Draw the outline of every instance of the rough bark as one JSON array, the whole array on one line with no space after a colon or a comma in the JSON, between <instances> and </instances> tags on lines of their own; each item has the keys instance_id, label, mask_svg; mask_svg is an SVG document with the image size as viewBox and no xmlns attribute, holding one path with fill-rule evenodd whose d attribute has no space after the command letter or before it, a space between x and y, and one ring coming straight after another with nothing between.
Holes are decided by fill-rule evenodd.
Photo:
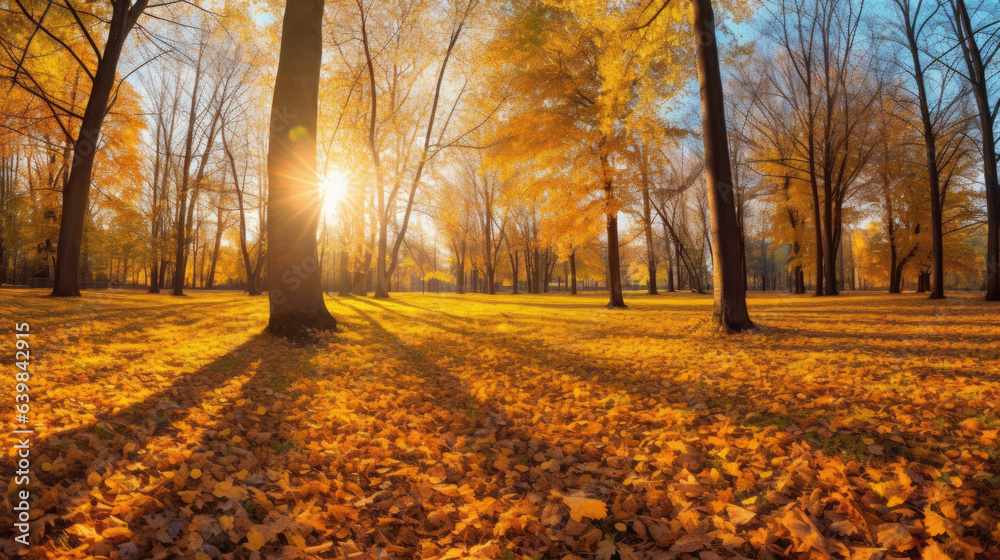
<instances>
[{"instance_id":1,"label":"rough bark","mask_svg":"<svg viewBox=\"0 0 1000 560\"><path fill-rule=\"evenodd\" d=\"M714 286L714 319L727 331L741 331L753 326L748 314L745 296L745 286L741 271L739 229L736 213L726 123L723 85L720 68L713 10L711 0L692 0L697 41L696 57L699 77L705 153L705 170L711 222Z\"/></svg>"},{"instance_id":2,"label":"rough bark","mask_svg":"<svg viewBox=\"0 0 1000 560\"><path fill-rule=\"evenodd\" d=\"M985 296L986 301L1000 301L1000 177L998 173L997 149L995 131L996 114L990 101L987 71L987 65L984 61L964 0L953 0L954 24L966 63L973 95L977 105L982 144L981 154L984 172L984 181L987 203L987 234Z\"/></svg>"},{"instance_id":3,"label":"rough bark","mask_svg":"<svg viewBox=\"0 0 1000 560\"><path fill-rule=\"evenodd\" d=\"M333 330L337 325L324 303L318 266L317 239L320 199L316 170L316 134L320 70L322 61L322 25L324 0L287 0L282 27L281 45L272 106L268 158L268 275L270 310L269 330L273 335L296 339L308 337L309 330Z\"/></svg>"}]
</instances>

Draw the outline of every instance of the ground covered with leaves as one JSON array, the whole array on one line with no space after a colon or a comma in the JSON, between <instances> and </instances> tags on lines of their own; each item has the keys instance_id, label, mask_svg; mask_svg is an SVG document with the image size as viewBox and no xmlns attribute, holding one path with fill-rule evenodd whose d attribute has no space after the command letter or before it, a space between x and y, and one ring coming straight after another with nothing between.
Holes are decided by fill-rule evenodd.
<instances>
[{"instance_id":1,"label":"ground covered with leaves","mask_svg":"<svg viewBox=\"0 0 1000 560\"><path fill-rule=\"evenodd\" d=\"M0 290L5 316L32 324L32 420L42 426L32 441L32 558L229 558L582 558L586 559L757 558L1000 558L1000 307L963 295L935 303L918 296L850 295L827 299L773 295L751 297L749 309L761 328L745 335L723 336L708 326L711 298L687 294L628 298L629 310L605 310L602 296L393 295L392 299L328 298L328 305L342 327L311 345L293 345L263 334L268 301L232 293L197 293L181 298L133 293L86 293L82 299L54 300L37 291ZM0 524L12 527L12 451L0 475L9 492L0 506ZM3 530L0 556L26 553ZM12 404L13 374L2 380ZM14 430L13 414L4 414L5 431Z\"/></svg>"}]
</instances>

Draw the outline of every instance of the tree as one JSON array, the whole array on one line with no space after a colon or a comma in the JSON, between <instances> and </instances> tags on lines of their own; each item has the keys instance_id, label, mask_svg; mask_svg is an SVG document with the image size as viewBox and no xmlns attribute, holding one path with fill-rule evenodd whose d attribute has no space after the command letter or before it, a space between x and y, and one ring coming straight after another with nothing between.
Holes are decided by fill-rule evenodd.
<instances>
[{"instance_id":1,"label":"tree","mask_svg":"<svg viewBox=\"0 0 1000 560\"><path fill-rule=\"evenodd\" d=\"M318 264L317 239L320 201L316 170L316 136L319 83L323 44L321 32L324 0L287 0L282 26L281 45L271 112L268 160L268 273L270 312L268 330L274 335L289 338L302 338L311 330L333 330L337 324L324 303Z\"/></svg>"},{"instance_id":2,"label":"tree","mask_svg":"<svg viewBox=\"0 0 1000 560\"><path fill-rule=\"evenodd\" d=\"M235 156L235 151L230 144L225 121L222 122L221 136L224 152L232 174L234 188L237 198L237 204L239 235L239 246L246 278L246 290L248 295L253 296L261 294L258 284L265 260L265 243L262 227L252 248L249 243L248 222L246 213L247 201L251 194L247 192L247 182L244 175L240 173ZM265 206L260 203L263 196L257 196L260 222L266 222L264 215ZM251 258L251 253L255 253L255 257Z\"/></svg>"},{"instance_id":3,"label":"tree","mask_svg":"<svg viewBox=\"0 0 1000 560\"><path fill-rule=\"evenodd\" d=\"M761 61L761 70L768 79L757 96L757 107L760 113L757 131L770 129L768 143L776 145L775 137L784 136L795 141L794 150L781 150L787 159L777 162L808 178L811 195L811 215L814 226L815 292L817 296L838 294L836 268L842 233L844 204L860 187L860 179L875 147L872 109L880 89L873 62L875 48L864 49L860 42L864 3L853 0L778 0L764 34L778 47L778 55Z\"/></svg>"},{"instance_id":4,"label":"tree","mask_svg":"<svg viewBox=\"0 0 1000 560\"><path fill-rule=\"evenodd\" d=\"M421 36L409 37L420 24L430 27L433 18L440 18L433 6L416 3L387 7L396 13L384 25L387 37L383 46L373 43L371 8L362 0L355 0L360 17L361 38L368 83L369 110L367 146L371 156L374 175L377 227L377 245L375 249L375 297L388 297L390 280L399 262L401 250L410 221L417 192L427 164L452 142L441 142L464 91L464 86L459 92L448 117L436 125L447 70L459 39L479 0L463 0L448 8L451 25L436 76L429 106L417 111L408 106L422 73L418 62L414 62L414 49L419 53L426 49L426 44L416 45L405 44L407 39L416 40L427 39ZM391 127L396 150L394 161L384 161L383 154L386 133L381 130L380 120ZM389 240L389 225L397 216L397 209L404 195L403 214L391 246ZM396 57L386 64L384 83L376 75L384 72L377 65L377 49ZM427 120L422 143L413 150L420 121L426 115ZM380 90L385 92L388 107L379 110ZM410 160L416 151L416 164ZM403 176L413 168L409 177Z\"/></svg>"},{"instance_id":5,"label":"tree","mask_svg":"<svg viewBox=\"0 0 1000 560\"><path fill-rule=\"evenodd\" d=\"M647 285L647 294L652 295L657 295L657 264L653 228L653 207L651 199L652 183L649 147L640 140L635 143L636 158L641 180L640 184L642 199L642 205L640 219L645 240L646 252L646 261L648 278Z\"/></svg>"},{"instance_id":6,"label":"tree","mask_svg":"<svg viewBox=\"0 0 1000 560\"><path fill-rule=\"evenodd\" d=\"M172 89L163 79L151 80L144 84L146 89L152 93L153 103L149 110L155 120L153 128L152 159L152 169L150 185L148 220L150 224L149 259L150 274L149 283L149 293L158 295L165 275L167 234L170 203L168 187L173 168L174 160L171 149L177 127L177 117L179 106L180 81L176 81Z\"/></svg>"},{"instance_id":7,"label":"tree","mask_svg":"<svg viewBox=\"0 0 1000 560\"><path fill-rule=\"evenodd\" d=\"M194 69L194 80L190 93L190 100L182 160L180 164L181 178L177 185L177 210L175 224L175 250L173 287L172 294L176 296L182 296L187 272L187 258L192 238L193 216L208 168L208 164L216 137L223 105L219 97L221 83L217 82L208 101L204 102L203 82L206 78L207 71L205 57L208 46L207 37L203 37L199 44ZM204 144L200 132L201 116L209 116L208 130L204 134ZM200 161L192 177L192 166L196 158ZM195 150L203 148L199 159Z\"/></svg>"},{"instance_id":8,"label":"tree","mask_svg":"<svg viewBox=\"0 0 1000 560\"><path fill-rule=\"evenodd\" d=\"M479 253L476 260L482 264L486 289L485 293L492 295L495 293L497 267L500 259L500 249L505 241L510 213L508 208L503 207L503 199L506 186L498 170L487 166L481 151L464 150L459 156L464 196L471 204L475 217L474 241ZM511 263L516 272L517 263Z\"/></svg>"},{"instance_id":9,"label":"tree","mask_svg":"<svg viewBox=\"0 0 1000 560\"><path fill-rule=\"evenodd\" d=\"M237 100L244 94L252 80L252 65L244 63L244 51L222 27L206 22L204 28L197 30L197 52L193 57L193 84L190 90L187 124L179 167L180 179L177 184L177 209L175 225L175 266L173 286L173 295L182 295L186 280L188 256L195 233L194 217L201 196L207 189L213 169L212 164L219 133L225 121L235 118ZM224 171L228 168L223 164L218 166Z\"/></svg>"},{"instance_id":10,"label":"tree","mask_svg":"<svg viewBox=\"0 0 1000 560\"><path fill-rule=\"evenodd\" d=\"M103 50L99 49L95 38L72 4L65 4L65 8L73 13L78 30L85 36L97 62L94 70L75 50L44 25L44 13L37 16L29 11L21 1L16 2L23 15L40 31L50 37L72 54L91 81L90 94L73 147L72 166L63 190L62 213L58 243L56 249L55 282L52 295L57 297L80 296L79 284L80 258L93 167L103 123L113 101L112 94L118 81L117 68L126 39L140 17L147 8L148 0L124 1L111 2L112 10L107 22L108 30ZM37 89L26 87L31 92L41 94ZM53 100L45 98L47 104L52 104ZM25 54L29 50L25 44Z\"/></svg>"},{"instance_id":11,"label":"tree","mask_svg":"<svg viewBox=\"0 0 1000 560\"><path fill-rule=\"evenodd\" d=\"M940 182L938 135L931 111L925 76L926 69L921 59L922 46L921 41L921 34L933 17L936 10L931 10L929 14L921 13L922 1L913 6L911 0L893 0L903 19L902 28L906 44L912 59L911 75L917 88L917 99L921 129L925 150L925 158L930 199L931 221L932 264L930 294L930 299L944 299L944 268L942 210L943 203Z\"/></svg>"},{"instance_id":12,"label":"tree","mask_svg":"<svg viewBox=\"0 0 1000 560\"><path fill-rule=\"evenodd\" d=\"M661 147L655 154L653 167L660 185L653 193L651 202L660 220L669 249L668 270L668 291L673 291L674 279L671 271L675 266L677 271L676 286L680 290L685 284L696 293L704 293L705 289L703 282L705 239L694 228L691 218L695 211L690 205L692 197L701 200L695 193L694 187L703 179L704 165L703 161L687 168L688 152L683 140L668 151Z\"/></svg>"},{"instance_id":13,"label":"tree","mask_svg":"<svg viewBox=\"0 0 1000 560\"><path fill-rule=\"evenodd\" d=\"M967 70L967 76L977 107L987 211L987 226L985 296L986 301L1000 301L1000 176L998 172L998 162L996 121L1000 110L1000 96L995 84L997 56L1000 51L1000 40L997 33L1000 28L1000 17L990 10L991 2L987 1L980 4L980 10L990 19L975 25L964 0L949 0L952 16L950 20L955 38L959 44Z\"/></svg>"},{"instance_id":14,"label":"tree","mask_svg":"<svg viewBox=\"0 0 1000 560\"><path fill-rule=\"evenodd\" d=\"M887 246L888 260L885 265L888 271L889 293L901 293L904 267L914 259L925 242L921 233L921 221L925 216L922 208L925 198L918 195L918 186L915 180L921 170L915 169L912 147L917 139L912 137L916 132L907 123L900 111L894 109L903 93L887 88L880 94L879 109L879 145L873 157L871 174L876 186L871 190L870 197L883 213L882 221L885 225L885 242ZM868 239L867 246L873 247L872 239ZM923 171L927 172L925 162Z\"/></svg>"},{"instance_id":15,"label":"tree","mask_svg":"<svg viewBox=\"0 0 1000 560\"><path fill-rule=\"evenodd\" d=\"M694 29L697 40L697 61L701 98L705 152L705 171L711 222L714 287L714 319L724 328L730 331L741 331L753 326L748 314L745 296L745 284L742 271L740 248L740 233L736 213L727 133L724 95L715 30L715 19L711 0L692 0Z\"/></svg>"},{"instance_id":16,"label":"tree","mask_svg":"<svg viewBox=\"0 0 1000 560\"><path fill-rule=\"evenodd\" d=\"M508 113L508 140L503 151L513 159L531 160L545 171L546 181L535 181L540 187L569 189L581 200L602 205L607 247L608 308L625 307L622 291L618 213L629 204L629 131L648 115L655 114L682 88L684 75L677 54L687 48L679 40L680 15L673 13L644 25L640 33L634 27L643 7L627 6L610 10L604 3L579 0L567 2L521 0L513 3L506 29L496 48L502 71L511 76L508 86L519 101Z\"/></svg>"}]
</instances>

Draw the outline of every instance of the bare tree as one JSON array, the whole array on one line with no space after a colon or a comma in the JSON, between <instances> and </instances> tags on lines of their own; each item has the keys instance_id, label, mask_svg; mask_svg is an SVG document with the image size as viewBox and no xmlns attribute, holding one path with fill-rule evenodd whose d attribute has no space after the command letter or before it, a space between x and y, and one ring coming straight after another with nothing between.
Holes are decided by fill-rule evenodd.
<instances>
[{"instance_id":1,"label":"bare tree","mask_svg":"<svg viewBox=\"0 0 1000 560\"><path fill-rule=\"evenodd\" d=\"M767 24L765 35L779 48L780 55L762 62L765 79L757 99L758 120L769 124L754 128L774 145L782 144L784 136L794 140L793 149L785 152L784 159L772 161L807 178L811 192L816 254L816 295L833 295L837 293L836 257L841 243L844 203L855 191L876 144L873 129L873 109L879 88L872 61L875 54L874 46L864 49L861 40L865 0L780 0Z\"/></svg>"},{"instance_id":2,"label":"bare tree","mask_svg":"<svg viewBox=\"0 0 1000 560\"><path fill-rule=\"evenodd\" d=\"M986 289L985 300L990 301L1000 301L1000 179L998 175L998 162L996 121L1000 110L1000 90L995 83L997 58L1000 53L1000 13L996 13L996 4L988 0L980 3L979 9L985 21L974 26L972 16L964 0L947 0L953 16L950 20L954 35L960 47L967 70L967 78L977 105L987 210Z\"/></svg>"},{"instance_id":3,"label":"bare tree","mask_svg":"<svg viewBox=\"0 0 1000 560\"><path fill-rule=\"evenodd\" d=\"M944 299L944 268L942 211L943 205L939 164L938 132L935 128L935 120L931 110L925 75L926 69L921 57L923 49L922 40L922 33L932 21L936 12L940 8L940 4L933 4L930 10L923 10L923 1L917 0L916 5L910 0L893 0L902 18L903 41L911 56L912 66L909 70L917 91L917 100L921 130L925 148L926 166L930 198L932 247L931 252L932 269L931 276L930 299Z\"/></svg>"}]
</instances>

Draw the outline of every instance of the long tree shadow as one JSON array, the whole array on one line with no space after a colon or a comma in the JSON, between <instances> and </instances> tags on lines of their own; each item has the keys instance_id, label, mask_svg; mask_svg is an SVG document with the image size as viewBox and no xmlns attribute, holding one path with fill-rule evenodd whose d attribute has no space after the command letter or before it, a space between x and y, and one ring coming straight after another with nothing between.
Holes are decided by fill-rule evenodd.
<instances>
[{"instance_id":1,"label":"long tree shadow","mask_svg":"<svg viewBox=\"0 0 1000 560\"><path fill-rule=\"evenodd\" d=\"M228 353L188 374L178 374L174 382L141 399L119 409L94 415L94 419L78 427L53 431L32 441L34 494L42 496L37 506L47 515L33 522L33 536L38 550L51 547L50 554L59 555L60 546L72 548L83 535L65 533L60 538L42 537L47 535L58 535L74 523L68 513L89 509L95 498L89 488L101 486L101 481L121 475L125 480L103 488L104 493L140 488L149 499L135 499L131 501L137 515L130 515L130 530L138 536L133 540L147 555L153 546L179 547L185 535L180 526L170 528L167 538L157 534L156 521L143 520L142 514L155 515L171 524L183 518L182 508L191 506L176 493L184 488L172 472L179 467L188 472L187 462L204 461L209 456L226 456L238 449L237 439L227 439L223 434L222 424L239 427L243 420L256 416L236 407L242 396L251 394L259 401L258 393L275 393L267 384L291 363L304 359L308 352L265 334L257 334ZM98 541L87 549L88 554L99 556L118 549L108 541ZM99 528L108 524L109 509L91 511L90 520ZM233 550L233 543L220 540L218 548ZM0 522L10 522L11 511L5 510L0 518ZM194 554L177 547L174 555ZM264 458L244 454L255 459L249 464L259 464Z\"/></svg>"},{"instance_id":2,"label":"long tree shadow","mask_svg":"<svg viewBox=\"0 0 1000 560\"><path fill-rule=\"evenodd\" d=\"M430 326L476 337L477 345L511 351L515 356L506 364L512 370L504 373L515 379L522 378L514 371L527 364L552 369L596 387L604 387L608 393L623 392L637 400L651 398L658 402L679 404L679 410L693 410L694 401L679 399L677 393L662 386L659 375L635 375L623 372L613 361L605 361L598 356L568 349L564 346L558 349L548 348L544 338L522 333L509 337L495 337L477 333L467 318L446 327L439 317L424 318L403 314L389 307L375 305L405 321L425 323ZM749 429L775 425L777 430L790 427L799 434L794 438L831 455L840 455L848 459L866 458L862 441L870 436L884 444L883 460L890 460L903 454L902 447L882 437L872 425L871 431L844 435L834 433L827 438L818 437L811 431L799 430L794 421L799 417L792 416L788 421L778 418L770 423L748 420L739 423ZM713 385L700 398L702 403L708 403L709 408L719 408L718 412L725 412L725 407L712 407L713 403L730 405L741 401L745 405L744 393L753 383L749 379L744 385L731 384L722 389ZM701 422L712 424L718 421L702 411L693 415L695 428ZM852 338L851 334L842 334L839 347ZM378 323L374 318L368 317L369 322ZM812 423L800 427L812 428ZM756 409L761 403L752 403Z\"/></svg>"},{"instance_id":3,"label":"long tree shadow","mask_svg":"<svg viewBox=\"0 0 1000 560\"><path fill-rule=\"evenodd\" d=\"M108 513L88 507L104 501L90 493L92 472L105 479L124 473L148 499L133 501L137 512L128 522L144 554L158 541L179 558L193 555L180 544L189 536L187 523L171 535L185 508L264 524L268 512L207 495L208 504L186 503L184 493L196 483L188 473L195 464L202 465L198 484L231 480L247 495L254 488L266 492L276 509L292 508L356 484L362 494L347 494L346 506L355 507L357 517L322 517L331 530L341 529L361 546L402 547L401 556L410 555L427 534L447 534L430 519L445 499L456 511L467 504L462 496L445 496L411 475L393 474L405 468L422 473L433 465L444 466L443 481L473 488L475 496L528 504L534 494L567 490L566 484L545 473L534 454L555 447L567 456L564 472L577 481L594 461L607 463L602 476L614 478L619 459L610 452L630 434L662 433L664 417L647 414L670 405L677 419L670 429L691 434L702 426L718 424L731 408L746 406L745 383L699 386L699 377L683 383L657 368L628 372L613 358L586 351L579 343L587 337L553 341L532 330L534 322L450 315L437 309L413 316L382 302L353 298L336 301L346 312L339 316L346 333L322 337L315 347L295 347L261 334L124 409L100 414L86 426L64 430L37 443L32 452L54 464L53 471L35 470L43 487L58 488L45 509L62 515L45 529L50 535L69 528L77 512L85 510L99 529L111 521ZM825 439L805 430L820 425L818 417L791 412L736 419L747 435L762 429L789 432L786 442L804 442L829 454L854 458L868 433L837 434ZM352 334L375 353L368 370L336 359L321 367L313 364L316 355L348 354ZM363 390L385 397L350 405L361 420L321 408L339 394ZM211 522L200 534L222 553L232 553L239 547ZM377 520L382 527L371 532L352 529L364 520ZM358 444L351 450L332 446L345 435ZM463 348L480 353L459 361L453 354ZM433 327L453 338L443 344L437 331L419 332L421 327ZM406 423L391 414L402 409L414 415ZM884 461L905 450L886 447ZM258 414L259 407L280 403L285 406ZM707 464L703 456L689 463L691 470ZM581 384L589 386L591 395L573 393ZM504 457L526 470L504 468ZM515 325L513 332L500 332L502 322ZM165 526L153 527L160 515L168 515ZM415 442L402 451L397 442L408 439ZM461 472L448 466L459 461L468 469ZM66 537L69 547L80 542L72 535ZM303 376L306 390L292 382ZM129 442L139 444L133 451L124 451ZM245 481L236 474L248 470ZM107 552L96 548L89 555Z\"/></svg>"}]
</instances>

